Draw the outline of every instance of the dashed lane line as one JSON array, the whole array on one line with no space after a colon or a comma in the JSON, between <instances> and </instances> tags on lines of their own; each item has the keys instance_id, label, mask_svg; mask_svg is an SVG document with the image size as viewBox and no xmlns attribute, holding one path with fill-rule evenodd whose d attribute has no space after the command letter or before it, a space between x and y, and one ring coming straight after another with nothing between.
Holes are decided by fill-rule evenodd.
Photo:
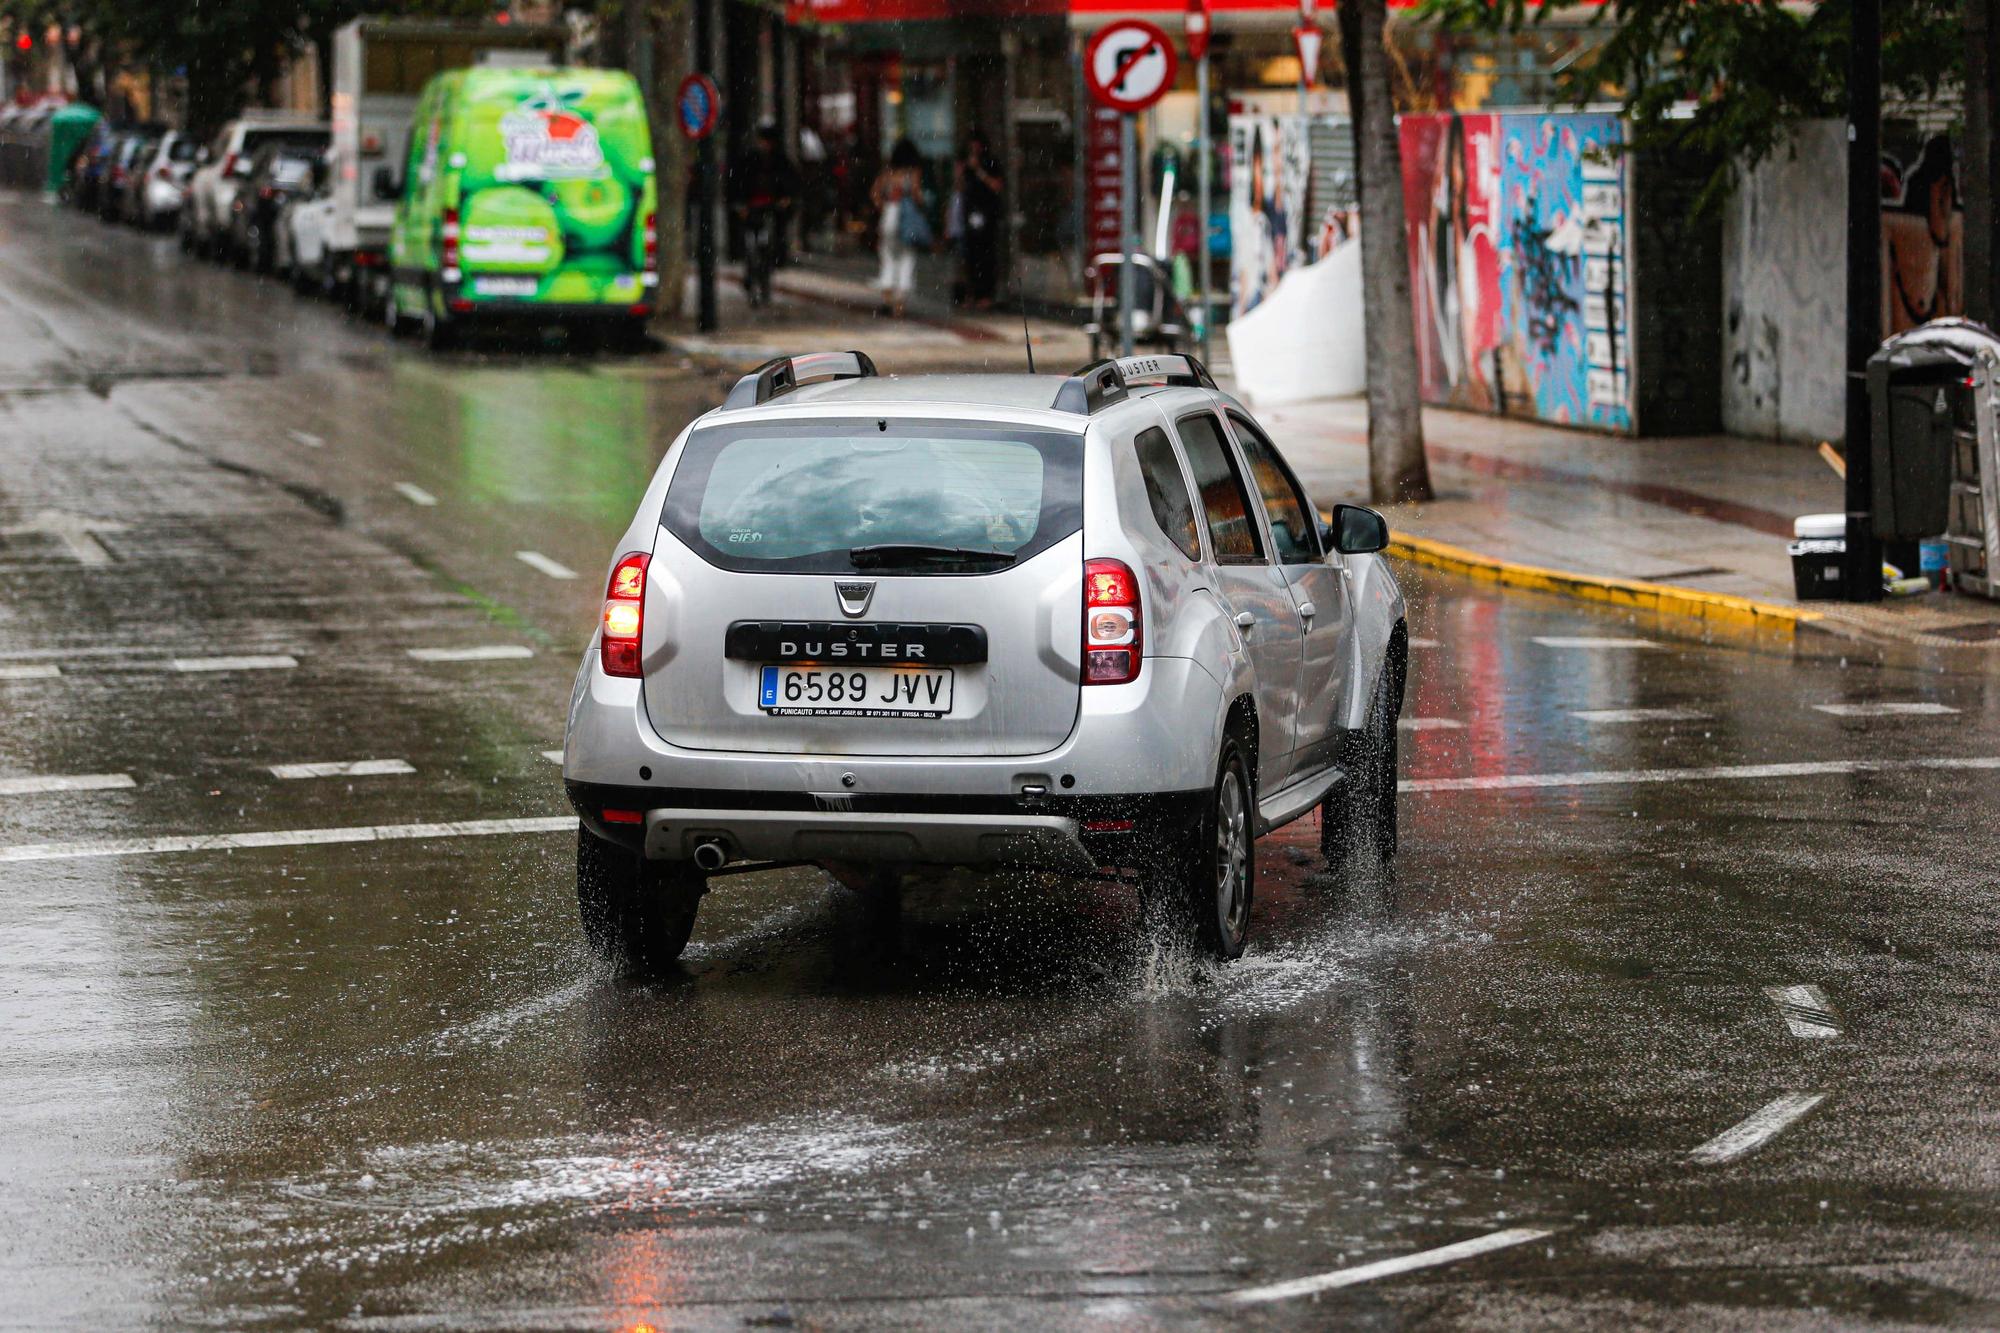
<instances>
[{"instance_id":1,"label":"dashed lane line","mask_svg":"<svg viewBox=\"0 0 2000 1333\"><path fill-rule=\"evenodd\" d=\"M298 667L297 659L289 655L240 655L191 658L172 658L170 664L173 670L186 673L286 669Z\"/></svg>"},{"instance_id":2,"label":"dashed lane line","mask_svg":"<svg viewBox=\"0 0 2000 1333\"><path fill-rule=\"evenodd\" d=\"M11 680L25 680L59 678L62 673L56 664L0 665L0 681Z\"/></svg>"},{"instance_id":3,"label":"dashed lane line","mask_svg":"<svg viewBox=\"0 0 2000 1333\"><path fill-rule=\"evenodd\" d=\"M422 488L410 483L397 483L394 489L412 504L422 507L434 507L439 502L433 494Z\"/></svg>"},{"instance_id":4,"label":"dashed lane line","mask_svg":"<svg viewBox=\"0 0 2000 1333\"><path fill-rule=\"evenodd\" d=\"M1408 648L1427 650L1437 649L1442 646L1440 641L1435 639L1418 637L1406 640Z\"/></svg>"},{"instance_id":5,"label":"dashed lane line","mask_svg":"<svg viewBox=\"0 0 2000 1333\"><path fill-rule=\"evenodd\" d=\"M2000 769L2000 756L1975 756L1962 758L1864 759L1740 765L1676 769L1618 770L1407 779L1398 782L1399 792L1424 792L1481 791L1759 779L1883 773L1916 770L1939 771L1971 771Z\"/></svg>"},{"instance_id":6,"label":"dashed lane line","mask_svg":"<svg viewBox=\"0 0 2000 1333\"><path fill-rule=\"evenodd\" d=\"M1956 714L1959 710L1953 707L1932 702L1874 702L1870 703L1837 703L1812 705L1815 710L1835 717L1854 718L1921 716L1938 716Z\"/></svg>"},{"instance_id":7,"label":"dashed lane line","mask_svg":"<svg viewBox=\"0 0 2000 1333\"><path fill-rule=\"evenodd\" d=\"M1450 730L1462 729L1466 723L1456 719L1441 717L1408 717L1399 719L1398 726L1409 731Z\"/></svg>"},{"instance_id":8,"label":"dashed lane line","mask_svg":"<svg viewBox=\"0 0 2000 1333\"><path fill-rule=\"evenodd\" d=\"M539 752L542 758L550 762L561 764L564 758L564 751L560 749L552 749Z\"/></svg>"},{"instance_id":9,"label":"dashed lane line","mask_svg":"<svg viewBox=\"0 0 2000 1333\"><path fill-rule=\"evenodd\" d=\"M1232 1292L1227 1300L1238 1305L1261 1304L1313 1295L1330 1290L1362 1284L1413 1271L1453 1263L1546 1238L1554 1233L1546 1229L1512 1228L1429 1250L1326 1273Z\"/></svg>"},{"instance_id":10,"label":"dashed lane line","mask_svg":"<svg viewBox=\"0 0 2000 1333\"><path fill-rule=\"evenodd\" d=\"M137 786L134 780L128 773L109 774L49 775L0 779L0 797L62 792L125 789Z\"/></svg>"},{"instance_id":11,"label":"dashed lane line","mask_svg":"<svg viewBox=\"0 0 2000 1333\"><path fill-rule=\"evenodd\" d=\"M458 662L531 658L534 651L524 645L496 645L483 645L459 648L415 648L407 650L409 656L417 661L430 662Z\"/></svg>"},{"instance_id":12,"label":"dashed lane line","mask_svg":"<svg viewBox=\"0 0 2000 1333\"><path fill-rule=\"evenodd\" d=\"M1822 1092L1794 1092L1777 1098L1721 1134L1697 1147L1689 1155L1689 1160L1696 1164L1711 1165L1733 1160L1758 1148L1819 1105L1828 1095Z\"/></svg>"},{"instance_id":13,"label":"dashed lane line","mask_svg":"<svg viewBox=\"0 0 2000 1333\"><path fill-rule=\"evenodd\" d=\"M290 429L287 433L290 438L301 445L312 448L321 448L324 444L324 439L313 433L295 429Z\"/></svg>"},{"instance_id":14,"label":"dashed lane line","mask_svg":"<svg viewBox=\"0 0 2000 1333\"><path fill-rule=\"evenodd\" d=\"M1764 991L1767 998L1776 1006L1793 1036L1810 1039L1838 1038L1843 1033L1824 993L1819 987L1811 985L1767 986Z\"/></svg>"},{"instance_id":15,"label":"dashed lane line","mask_svg":"<svg viewBox=\"0 0 2000 1333\"><path fill-rule=\"evenodd\" d=\"M529 550L522 550L515 553L517 559L553 579L564 580L573 580L579 577L576 571L572 570L540 552Z\"/></svg>"},{"instance_id":16,"label":"dashed lane line","mask_svg":"<svg viewBox=\"0 0 2000 1333\"><path fill-rule=\"evenodd\" d=\"M575 831L578 820L573 815L565 816L261 831L248 833L170 836L149 838L14 845L0 847L0 864L12 863L224 851L350 843L425 840Z\"/></svg>"},{"instance_id":17,"label":"dashed lane line","mask_svg":"<svg viewBox=\"0 0 2000 1333\"><path fill-rule=\"evenodd\" d=\"M1688 722L1712 720L1712 715L1696 709L1680 707L1574 710L1570 715L1584 721L1595 724L1621 724L1663 721L1683 721Z\"/></svg>"},{"instance_id":18,"label":"dashed lane line","mask_svg":"<svg viewBox=\"0 0 2000 1333\"><path fill-rule=\"evenodd\" d=\"M1545 647L1558 648L1643 650L1660 648L1661 644L1647 639L1624 637L1566 636L1535 636L1532 641Z\"/></svg>"},{"instance_id":19,"label":"dashed lane line","mask_svg":"<svg viewBox=\"0 0 2000 1333\"><path fill-rule=\"evenodd\" d=\"M403 775L413 774L416 770L403 759L381 759L343 762L301 763L273 765L270 769L273 776L282 779L311 779L316 778Z\"/></svg>"}]
</instances>

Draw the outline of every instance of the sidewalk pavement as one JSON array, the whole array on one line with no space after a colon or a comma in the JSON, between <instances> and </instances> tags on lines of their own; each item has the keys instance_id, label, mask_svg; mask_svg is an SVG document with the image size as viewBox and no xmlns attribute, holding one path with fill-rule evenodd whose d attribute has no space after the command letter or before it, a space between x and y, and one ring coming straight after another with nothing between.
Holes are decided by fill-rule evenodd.
<instances>
[{"instance_id":1,"label":"sidewalk pavement","mask_svg":"<svg viewBox=\"0 0 2000 1333\"><path fill-rule=\"evenodd\" d=\"M1637 440L1479 414L1425 409L1427 451L1437 498L1431 504L1384 507L1396 536L1391 553L1418 563L1509 586L1782 634L1809 632L1943 648L2000 646L2000 603L1948 592L1865 604L1796 601L1787 546L1795 516L1843 509L1843 484L1812 447L1719 436ZM786 268L775 281L779 299L761 311L747 308L732 273L723 282L722 334L666 331L666 342L681 354L737 373L771 357L805 350L857 347L870 353L884 372L1026 369L1019 314L954 312L938 293L919 292L902 322L876 314L876 293L833 266ZM1321 503L1368 500L1365 401L1338 399L1257 410L1312 495ZM1074 325L1033 317L1027 321L1040 371L1066 373L1087 359L1087 341ZM1232 388L1225 356L1210 368L1224 388Z\"/></svg>"}]
</instances>

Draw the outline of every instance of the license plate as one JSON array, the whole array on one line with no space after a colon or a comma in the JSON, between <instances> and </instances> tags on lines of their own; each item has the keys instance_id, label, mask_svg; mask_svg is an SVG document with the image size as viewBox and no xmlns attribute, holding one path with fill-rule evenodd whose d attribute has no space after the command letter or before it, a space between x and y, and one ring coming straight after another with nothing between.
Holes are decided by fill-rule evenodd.
<instances>
[{"instance_id":1,"label":"license plate","mask_svg":"<svg viewBox=\"0 0 2000 1333\"><path fill-rule=\"evenodd\" d=\"M533 277L492 276L475 278L472 286L477 295L511 297L530 297L536 294L539 282Z\"/></svg>"},{"instance_id":2,"label":"license plate","mask_svg":"<svg viewBox=\"0 0 2000 1333\"><path fill-rule=\"evenodd\" d=\"M766 665L761 668L759 707L772 716L825 716L879 718L939 717L950 714L953 703L953 671L949 669L826 666L807 664Z\"/></svg>"}]
</instances>

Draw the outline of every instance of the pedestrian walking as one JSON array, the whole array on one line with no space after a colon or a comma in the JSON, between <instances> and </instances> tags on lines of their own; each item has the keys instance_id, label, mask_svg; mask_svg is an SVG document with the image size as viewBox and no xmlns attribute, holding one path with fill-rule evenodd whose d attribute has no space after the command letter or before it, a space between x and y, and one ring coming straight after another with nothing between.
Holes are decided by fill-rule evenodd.
<instances>
[{"instance_id":1,"label":"pedestrian walking","mask_svg":"<svg viewBox=\"0 0 2000 1333\"><path fill-rule=\"evenodd\" d=\"M896 318L903 317L914 282L917 254L933 244L922 179L922 158L912 141L902 137L892 148L890 159L876 179L871 198L879 212L878 249L881 265L878 280L886 313Z\"/></svg>"},{"instance_id":2,"label":"pedestrian walking","mask_svg":"<svg viewBox=\"0 0 2000 1333\"><path fill-rule=\"evenodd\" d=\"M969 301L975 310L991 309L999 282L1000 226L1004 202L1002 177L983 134L976 131L968 137L960 165L962 178L963 224L961 244Z\"/></svg>"}]
</instances>

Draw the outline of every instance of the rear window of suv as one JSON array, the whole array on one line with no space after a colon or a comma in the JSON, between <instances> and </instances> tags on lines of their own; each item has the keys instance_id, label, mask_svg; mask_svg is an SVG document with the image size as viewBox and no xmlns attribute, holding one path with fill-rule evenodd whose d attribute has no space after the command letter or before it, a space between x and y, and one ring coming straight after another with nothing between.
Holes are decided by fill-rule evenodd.
<instances>
[{"instance_id":1,"label":"rear window of suv","mask_svg":"<svg viewBox=\"0 0 2000 1333\"><path fill-rule=\"evenodd\" d=\"M856 547L931 547L1012 557L1008 561L892 560L869 568L883 573L980 573L1033 557L1081 527L1081 440L1076 435L939 422L866 419L851 421L775 422L697 430L690 436L667 493L662 525L715 566L749 572L854 573Z\"/></svg>"}]
</instances>

